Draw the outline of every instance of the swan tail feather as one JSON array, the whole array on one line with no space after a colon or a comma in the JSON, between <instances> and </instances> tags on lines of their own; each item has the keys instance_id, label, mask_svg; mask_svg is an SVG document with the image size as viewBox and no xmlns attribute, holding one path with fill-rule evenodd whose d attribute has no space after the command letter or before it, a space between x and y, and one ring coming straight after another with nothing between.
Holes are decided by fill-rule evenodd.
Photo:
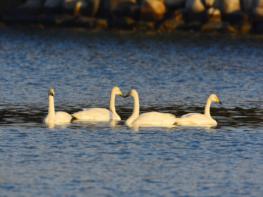
<instances>
[{"instance_id":1,"label":"swan tail feather","mask_svg":"<svg viewBox=\"0 0 263 197\"><path fill-rule=\"evenodd\" d=\"M77 120L77 118L76 117L72 115L71 123Z\"/></svg>"},{"instance_id":2,"label":"swan tail feather","mask_svg":"<svg viewBox=\"0 0 263 197\"><path fill-rule=\"evenodd\" d=\"M179 119L175 118L175 122L173 124L174 126L178 126L179 125L178 120Z\"/></svg>"}]
</instances>

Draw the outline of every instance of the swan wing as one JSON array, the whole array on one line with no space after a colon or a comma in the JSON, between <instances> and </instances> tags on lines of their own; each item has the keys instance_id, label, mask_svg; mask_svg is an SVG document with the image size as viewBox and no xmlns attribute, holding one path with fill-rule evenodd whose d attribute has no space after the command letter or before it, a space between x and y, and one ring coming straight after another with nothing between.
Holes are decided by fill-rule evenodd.
<instances>
[{"instance_id":1,"label":"swan wing","mask_svg":"<svg viewBox=\"0 0 263 197\"><path fill-rule=\"evenodd\" d=\"M217 124L217 122L213 119L212 118L207 116L203 114L195 113L190 113L185 115L180 118L176 118L175 124L185 126L216 126Z\"/></svg>"},{"instance_id":2,"label":"swan wing","mask_svg":"<svg viewBox=\"0 0 263 197\"><path fill-rule=\"evenodd\" d=\"M168 113L152 112L148 112L146 113L142 113L133 123L135 127L173 127L174 121L175 123L176 116L172 114Z\"/></svg>"},{"instance_id":3,"label":"swan wing","mask_svg":"<svg viewBox=\"0 0 263 197\"><path fill-rule=\"evenodd\" d=\"M181 116L182 118L191 117L191 116L200 115L199 113L189 113L182 116ZM201 115L202 115L202 114Z\"/></svg>"},{"instance_id":4,"label":"swan wing","mask_svg":"<svg viewBox=\"0 0 263 197\"><path fill-rule=\"evenodd\" d=\"M59 111L60 112L56 112L55 115L55 123L57 124L70 123L72 119L72 116L69 114L68 113Z\"/></svg>"},{"instance_id":5,"label":"swan wing","mask_svg":"<svg viewBox=\"0 0 263 197\"><path fill-rule=\"evenodd\" d=\"M76 120L81 121L102 122L106 122L111 120L112 114L108 109L102 108L88 108L84 110L83 111L77 112L71 115L76 119Z\"/></svg>"}]
</instances>

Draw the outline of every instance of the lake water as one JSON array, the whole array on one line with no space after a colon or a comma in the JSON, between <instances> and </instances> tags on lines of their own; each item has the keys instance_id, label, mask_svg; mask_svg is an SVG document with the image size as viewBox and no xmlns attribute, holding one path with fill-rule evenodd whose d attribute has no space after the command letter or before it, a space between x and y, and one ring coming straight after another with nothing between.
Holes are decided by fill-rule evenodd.
<instances>
[{"instance_id":1,"label":"lake water","mask_svg":"<svg viewBox=\"0 0 263 197\"><path fill-rule=\"evenodd\" d=\"M263 190L263 39L259 37L242 37L198 35L193 33L174 35L140 35L125 33L89 33L79 29L71 30L7 28L2 28L0 34L0 196L176 196L262 196ZM75 112L87 107L108 107L109 93L113 85L119 85L125 94L133 86L140 92L142 112L155 110L180 115L191 112L202 112L207 96L211 93L217 93L223 102L222 107L214 103L211 114L218 122L218 127L213 129L191 128L158 129L154 128L142 129L138 132L129 129L121 122L118 127L112 128L107 125L87 125L73 124L63 128L48 129L42 122L47 112L47 96L49 87L54 86L56 90L56 109L71 112ZM131 114L133 100L117 98L117 110L124 120Z\"/></svg>"}]
</instances>

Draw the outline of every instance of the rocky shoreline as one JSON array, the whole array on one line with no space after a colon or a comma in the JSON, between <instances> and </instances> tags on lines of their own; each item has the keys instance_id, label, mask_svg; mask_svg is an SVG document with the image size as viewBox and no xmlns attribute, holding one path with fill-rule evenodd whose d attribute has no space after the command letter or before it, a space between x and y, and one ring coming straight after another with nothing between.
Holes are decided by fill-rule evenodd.
<instances>
[{"instance_id":1,"label":"rocky shoreline","mask_svg":"<svg viewBox=\"0 0 263 197\"><path fill-rule=\"evenodd\" d=\"M163 32L172 32L182 30L191 30L205 32L253 33L263 33L263 0L11 0L0 2L0 14L2 24L7 24L18 23L66 26L84 27L90 29L110 29L133 30L147 31L147 30Z\"/></svg>"}]
</instances>

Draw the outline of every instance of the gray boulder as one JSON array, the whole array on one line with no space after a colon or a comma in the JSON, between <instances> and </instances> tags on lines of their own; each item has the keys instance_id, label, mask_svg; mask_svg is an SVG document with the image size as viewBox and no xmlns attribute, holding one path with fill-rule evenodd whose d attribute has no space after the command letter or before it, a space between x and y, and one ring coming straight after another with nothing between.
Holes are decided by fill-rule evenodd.
<instances>
[{"instance_id":1,"label":"gray boulder","mask_svg":"<svg viewBox=\"0 0 263 197\"><path fill-rule=\"evenodd\" d=\"M50 11L58 12L58 11L62 10L64 1L62 0L45 0L44 5L44 9Z\"/></svg>"},{"instance_id":2,"label":"gray boulder","mask_svg":"<svg viewBox=\"0 0 263 197\"><path fill-rule=\"evenodd\" d=\"M101 2L101 0L64 0L64 4L63 7L64 11L72 14L73 13L76 15L82 15L95 16L97 13L99 9ZM53 0L49 0L51 1Z\"/></svg>"},{"instance_id":3,"label":"gray boulder","mask_svg":"<svg viewBox=\"0 0 263 197\"><path fill-rule=\"evenodd\" d=\"M242 9L245 13L250 14L252 13L254 5L255 5L255 0L241 0L241 3L240 1L242 8Z\"/></svg>"},{"instance_id":4,"label":"gray boulder","mask_svg":"<svg viewBox=\"0 0 263 197\"><path fill-rule=\"evenodd\" d=\"M161 20L164 16L166 12L166 8L163 0L144 0L142 5L141 8L141 19L146 20L150 20L157 21Z\"/></svg>"},{"instance_id":5,"label":"gray boulder","mask_svg":"<svg viewBox=\"0 0 263 197\"><path fill-rule=\"evenodd\" d=\"M258 18L263 18L263 0L255 0L255 2L253 10L253 14Z\"/></svg>"},{"instance_id":6,"label":"gray boulder","mask_svg":"<svg viewBox=\"0 0 263 197\"><path fill-rule=\"evenodd\" d=\"M99 11L101 16L105 17L120 16L129 16L133 15L134 7L135 6L137 6L137 0L103 0L101 2Z\"/></svg>"},{"instance_id":7,"label":"gray boulder","mask_svg":"<svg viewBox=\"0 0 263 197\"><path fill-rule=\"evenodd\" d=\"M204 12L206 8L205 7L205 6L202 1L203 0L186 0L186 9L187 11L192 13L196 13L196 14Z\"/></svg>"},{"instance_id":8,"label":"gray boulder","mask_svg":"<svg viewBox=\"0 0 263 197\"><path fill-rule=\"evenodd\" d=\"M167 9L173 9L180 8L184 8L186 0L164 0L165 6L166 4Z\"/></svg>"},{"instance_id":9,"label":"gray boulder","mask_svg":"<svg viewBox=\"0 0 263 197\"><path fill-rule=\"evenodd\" d=\"M241 11L241 9L240 0L222 0L221 4L222 12L222 13L227 14L233 14Z\"/></svg>"},{"instance_id":10,"label":"gray boulder","mask_svg":"<svg viewBox=\"0 0 263 197\"><path fill-rule=\"evenodd\" d=\"M206 7L210 8L211 7L215 7L215 6L217 2L217 0L205 0L203 1Z\"/></svg>"},{"instance_id":11,"label":"gray boulder","mask_svg":"<svg viewBox=\"0 0 263 197\"><path fill-rule=\"evenodd\" d=\"M0 2L0 14L6 12L7 12L17 7L26 1L24 0L3 0L1 1Z\"/></svg>"},{"instance_id":12,"label":"gray boulder","mask_svg":"<svg viewBox=\"0 0 263 197\"><path fill-rule=\"evenodd\" d=\"M26 0L24 4L21 6L19 7L22 9L24 9L34 12L34 11L42 9L44 4L45 0Z\"/></svg>"}]
</instances>

